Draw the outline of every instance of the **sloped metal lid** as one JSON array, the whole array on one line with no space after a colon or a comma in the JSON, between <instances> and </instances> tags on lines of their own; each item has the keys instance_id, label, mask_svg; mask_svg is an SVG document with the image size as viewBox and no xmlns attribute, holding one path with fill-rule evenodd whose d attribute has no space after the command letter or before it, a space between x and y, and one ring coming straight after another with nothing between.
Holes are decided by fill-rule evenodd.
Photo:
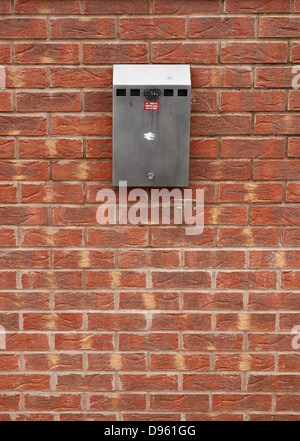
<instances>
[{"instance_id":1,"label":"sloped metal lid","mask_svg":"<svg viewBox=\"0 0 300 441\"><path fill-rule=\"evenodd\" d=\"M148 85L155 86L155 85L159 86L190 86L191 84L190 65L178 64L133 64L119 64L113 66L113 86L144 86Z\"/></svg>"}]
</instances>

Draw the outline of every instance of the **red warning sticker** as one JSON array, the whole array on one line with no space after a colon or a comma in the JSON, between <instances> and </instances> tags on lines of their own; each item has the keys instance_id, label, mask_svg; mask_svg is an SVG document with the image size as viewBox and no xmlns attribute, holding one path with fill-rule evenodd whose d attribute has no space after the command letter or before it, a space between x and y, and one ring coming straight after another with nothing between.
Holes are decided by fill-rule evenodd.
<instances>
[{"instance_id":1,"label":"red warning sticker","mask_svg":"<svg viewBox=\"0 0 300 441\"><path fill-rule=\"evenodd\" d=\"M144 104L144 110L149 111L159 111L160 107L160 102L158 101L145 101Z\"/></svg>"}]
</instances>

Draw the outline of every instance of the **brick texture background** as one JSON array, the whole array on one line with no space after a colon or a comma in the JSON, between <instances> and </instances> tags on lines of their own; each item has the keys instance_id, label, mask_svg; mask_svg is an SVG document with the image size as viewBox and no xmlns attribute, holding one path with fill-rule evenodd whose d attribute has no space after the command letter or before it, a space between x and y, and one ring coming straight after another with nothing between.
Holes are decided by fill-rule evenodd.
<instances>
[{"instance_id":1,"label":"brick texture background","mask_svg":"<svg viewBox=\"0 0 300 441\"><path fill-rule=\"evenodd\" d=\"M291 329L300 323L300 206L300 91L292 90L293 66L300 63L300 0L0 0L0 63L6 70L6 88L0 91L0 324L7 329L6 350L0 350L0 420L300 420L300 352L293 349ZM96 192L111 185L112 63L190 63L192 68L191 187L205 188L205 230L201 236L186 236L184 226L99 226L96 221Z\"/></svg>"}]
</instances>

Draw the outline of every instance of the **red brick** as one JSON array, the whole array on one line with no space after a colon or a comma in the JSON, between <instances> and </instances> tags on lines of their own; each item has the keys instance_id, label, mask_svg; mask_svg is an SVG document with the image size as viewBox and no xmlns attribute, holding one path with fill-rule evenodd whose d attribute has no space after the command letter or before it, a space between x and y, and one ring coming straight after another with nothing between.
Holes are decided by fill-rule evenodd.
<instances>
[{"instance_id":1,"label":"red brick","mask_svg":"<svg viewBox=\"0 0 300 441\"><path fill-rule=\"evenodd\" d=\"M220 12L220 0L200 0L202 1L194 0L176 0L171 3L167 0L155 0L154 9L154 13L176 13L199 14L207 14L216 13Z\"/></svg>"},{"instance_id":2,"label":"red brick","mask_svg":"<svg viewBox=\"0 0 300 441\"><path fill-rule=\"evenodd\" d=\"M248 212L247 207L237 206L227 207L223 207L217 206L219 207L207 207L205 214L205 225L246 225L247 223Z\"/></svg>"},{"instance_id":3,"label":"red brick","mask_svg":"<svg viewBox=\"0 0 300 441\"><path fill-rule=\"evenodd\" d=\"M209 333L200 334L202 333L193 334L189 333L183 335L183 346L185 350L207 351L226 350L232 351L241 350L243 345L243 338L242 334L234 333L236 334L221 333L207 334Z\"/></svg>"},{"instance_id":4,"label":"red brick","mask_svg":"<svg viewBox=\"0 0 300 441\"><path fill-rule=\"evenodd\" d=\"M38 136L42 136L47 134L46 120L44 117L32 116L16 116L7 115L3 116L0 116L0 135L17 136L22 135L29 136L27 135Z\"/></svg>"},{"instance_id":5,"label":"red brick","mask_svg":"<svg viewBox=\"0 0 300 441\"><path fill-rule=\"evenodd\" d=\"M0 202L3 203L13 203L17 202L17 189L15 185L14 184L12 185L0 184Z\"/></svg>"},{"instance_id":6,"label":"red brick","mask_svg":"<svg viewBox=\"0 0 300 441\"><path fill-rule=\"evenodd\" d=\"M128 334L121 333L119 337L120 350L125 351L130 351L134 350L141 351L158 351L156 350L165 351L178 350L178 333L155 333L137 334L136 332L132 334Z\"/></svg>"},{"instance_id":7,"label":"red brick","mask_svg":"<svg viewBox=\"0 0 300 441\"><path fill-rule=\"evenodd\" d=\"M194 38L255 38L255 21L254 17L203 17L201 18L191 18L189 22L189 37Z\"/></svg>"},{"instance_id":8,"label":"red brick","mask_svg":"<svg viewBox=\"0 0 300 441\"><path fill-rule=\"evenodd\" d=\"M53 121L52 134L55 135L76 135L74 134L83 135L111 135L112 131L112 121L111 116L106 116L103 115L99 116L85 116L81 117L75 116L53 116Z\"/></svg>"},{"instance_id":9,"label":"red brick","mask_svg":"<svg viewBox=\"0 0 300 441\"><path fill-rule=\"evenodd\" d=\"M122 331L137 330L146 330L146 319L143 314L125 313L92 313L88 315L88 329L97 331L102 330L118 330Z\"/></svg>"},{"instance_id":10,"label":"red brick","mask_svg":"<svg viewBox=\"0 0 300 441\"><path fill-rule=\"evenodd\" d=\"M298 225L299 223L300 207L276 206L253 206L251 212L251 225L275 225L279 226L288 225Z\"/></svg>"},{"instance_id":11,"label":"red brick","mask_svg":"<svg viewBox=\"0 0 300 441\"><path fill-rule=\"evenodd\" d=\"M180 421L180 414L176 414L156 413L152 412L148 414L142 413L123 413L123 421Z\"/></svg>"},{"instance_id":12,"label":"red brick","mask_svg":"<svg viewBox=\"0 0 300 441\"><path fill-rule=\"evenodd\" d=\"M115 229L100 228L98 229L88 229L88 246L113 247L136 247L143 246L147 245L147 230L145 227L139 228L127 227L118 227Z\"/></svg>"},{"instance_id":13,"label":"red brick","mask_svg":"<svg viewBox=\"0 0 300 441\"><path fill-rule=\"evenodd\" d=\"M240 375L216 374L183 374L183 390L190 391L237 391L241 390L241 379Z\"/></svg>"},{"instance_id":14,"label":"red brick","mask_svg":"<svg viewBox=\"0 0 300 441\"><path fill-rule=\"evenodd\" d=\"M70 158L82 158L83 154L83 150L82 141L78 139L51 139L47 140L41 139L19 139L19 153L21 158L31 159L38 158L44 159L61 158L65 159Z\"/></svg>"},{"instance_id":15,"label":"red brick","mask_svg":"<svg viewBox=\"0 0 300 441\"><path fill-rule=\"evenodd\" d=\"M250 267L253 268L299 268L300 264L300 253L295 250L289 251L250 251Z\"/></svg>"},{"instance_id":16,"label":"red brick","mask_svg":"<svg viewBox=\"0 0 300 441\"><path fill-rule=\"evenodd\" d=\"M24 325L23 323L24 330L40 330L67 331L80 330L82 327L82 314L54 313L34 313L36 314L29 313L25 313L23 316Z\"/></svg>"},{"instance_id":17,"label":"red brick","mask_svg":"<svg viewBox=\"0 0 300 441\"><path fill-rule=\"evenodd\" d=\"M119 257L119 268L133 268L146 267L167 268L178 267L180 262L179 257L178 251L164 251L154 250L148 251L137 250L133 251L126 251L120 252Z\"/></svg>"},{"instance_id":18,"label":"red brick","mask_svg":"<svg viewBox=\"0 0 300 441\"><path fill-rule=\"evenodd\" d=\"M0 13L3 14L10 13L11 11L11 4L10 0L2 0L0 7Z\"/></svg>"},{"instance_id":19,"label":"red brick","mask_svg":"<svg viewBox=\"0 0 300 441\"><path fill-rule=\"evenodd\" d=\"M10 63L11 61L11 45L8 43L4 43L0 44L0 62L3 63Z\"/></svg>"},{"instance_id":20,"label":"red brick","mask_svg":"<svg viewBox=\"0 0 300 441\"><path fill-rule=\"evenodd\" d=\"M11 92L4 91L0 91L0 111L3 112L12 111L12 96Z\"/></svg>"},{"instance_id":21,"label":"red brick","mask_svg":"<svg viewBox=\"0 0 300 441\"><path fill-rule=\"evenodd\" d=\"M108 251L95 251L85 250L79 251L56 250L54 253L54 267L57 268L107 268L114 267L114 252Z\"/></svg>"},{"instance_id":22,"label":"red brick","mask_svg":"<svg viewBox=\"0 0 300 441\"><path fill-rule=\"evenodd\" d=\"M217 48L216 44L212 43L152 43L152 63L191 63L212 64L216 63L217 59Z\"/></svg>"},{"instance_id":23,"label":"red brick","mask_svg":"<svg viewBox=\"0 0 300 441\"><path fill-rule=\"evenodd\" d=\"M287 44L283 42L270 43L268 42L252 43L242 42L234 42L232 43L222 43L221 52L221 61L224 63L252 64L269 63L283 63L287 62Z\"/></svg>"},{"instance_id":24,"label":"red brick","mask_svg":"<svg viewBox=\"0 0 300 441\"><path fill-rule=\"evenodd\" d=\"M49 164L46 162L37 162L29 161L31 162L11 161L0 161L0 180L11 180L16 181L23 180L49 180Z\"/></svg>"},{"instance_id":25,"label":"red brick","mask_svg":"<svg viewBox=\"0 0 300 441\"><path fill-rule=\"evenodd\" d=\"M62 87L66 88L73 87L79 88L90 87L112 87L112 68L110 67L91 68L85 67L61 67L59 68L51 68L50 71L51 81L52 87Z\"/></svg>"},{"instance_id":26,"label":"red brick","mask_svg":"<svg viewBox=\"0 0 300 441\"><path fill-rule=\"evenodd\" d=\"M53 203L57 204L62 203L83 203L83 193L81 185L73 184L57 184L51 185L37 184L22 184L21 191L21 198L22 202L29 203Z\"/></svg>"},{"instance_id":27,"label":"red brick","mask_svg":"<svg viewBox=\"0 0 300 441\"><path fill-rule=\"evenodd\" d=\"M185 420L188 421L232 421L236 422L237 421L244 421L243 414L239 414L235 413L234 414L216 413L218 412L210 413L206 413L202 414L197 412L198 413L185 414Z\"/></svg>"},{"instance_id":28,"label":"red brick","mask_svg":"<svg viewBox=\"0 0 300 441\"><path fill-rule=\"evenodd\" d=\"M92 350L114 350L113 340L113 336L109 334L105 334L85 333L86 334L78 333L68 333L64 334L60 333L55 335L55 350L68 350L66 351L74 350L85 350L83 351Z\"/></svg>"},{"instance_id":29,"label":"red brick","mask_svg":"<svg viewBox=\"0 0 300 441\"><path fill-rule=\"evenodd\" d=\"M3 225L44 225L48 223L48 212L46 208L34 207L8 207L2 206L4 207L0 207L0 223Z\"/></svg>"},{"instance_id":30,"label":"red brick","mask_svg":"<svg viewBox=\"0 0 300 441\"><path fill-rule=\"evenodd\" d=\"M84 95L84 111L87 112L112 112L112 92L110 91L96 91L91 92L85 92ZM97 139L93 141L97 141L100 142L102 141L106 141L101 139Z\"/></svg>"},{"instance_id":31,"label":"red brick","mask_svg":"<svg viewBox=\"0 0 300 441\"><path fill-rule=\"evenodd\" d=\"M30 272L26 272L22 274L22 285L24 289L74 289L82 287L82 275L80 271L32 271Z\"/></svg>"},{"instance_id":32,"label":"red brick","mask_svg":"<svg viewBox=\"0 0 300 441\"><path fill-rule=\"evenodd\" d=\"M40 354L42 353L34 353L32 354L27 354L24 356L25 362L25 369L28 370L40 371L55 370L78 370L82 369L83 365L82 360L82 355L77 355L58 353Z\"/></svg>"},{"instance_id":33,"label":"red brick","mask_svg":"<svg viewBox=\"0 0 300 441\"><path fill-rule=\"evenodd\" d=\"M139 390L148 391L176 391L178 388L178 375L158 374L144 375L136 374L132 375L124 374L120 376L120 381L122 386L122 390L127 391L141 391Z\"/></svg>"},{"instance_id":34,"label":"red brick","mask_svg":"<svg viewBox=\"0 0 300 441\"><path fill-rule=\"evenodd\" d=\"M292 90L294 91L290 91L289 98L289 107L288 105L289 110L296 110L296 111L300 110L300 91Z\"/></svg>"},{"instance_id":35,"label":"red brick","mask_svg":"<svg viewBox=\"0 0 300 441\"><path fill-rule=\"evenodd\" d=\"M82 230L62 229L53 228L47 229L32 229L28 228L23 230L23 245L25 246L40 247L38 246L59 247L63 247L82 246Z\"/></svg>"},{"instance_id":36,"label":"red brick","mask_svg":"<svg viewBox=\"0 0 300 441\"><path fill-rule=\"evenodd\" d=\"M243 202L247 203L251 202L255 203L260 202L282 202L282 184L257 184L253 183L249 184L227 184L223 183L225 184L220 184L220 202Z\"/></svg>"},{"instance_id":37,"label":"red brick","mask_svg":"<svg viewBox=\"0 0 300 441\"><path fill-rule=\"evenodd\" d=\"M38 333L32 333L34 334L26 333L20 333L15 334L8 334L6 338L6 350L13 351L13 350L28 351L49 351L49 345L48 336L44 334Z\"/></svg>"},{"instance_id":38,"label":"red brick","mask_svg":"<svg viewBox=\"0 0 300 441\"><path fill-rule=\"evenodd\" d=\"M299 415L295 414L285 414L287 413L282 414L276 413L277 414L272 414L268 413L270 414L251 414L250 417L249 421L285 421L283 422L290 421L299 421Z\"/></svg>"},{"instance_id":39,"label":"red brick","mask_svg":"<svg viewBox=\"0 0 300 441\"><path fill-rule=\"evenodd\" d=\"M221 155L222 158L270 158L285 158L285 139L281 138L271 139L258 139L260 138L252 139L247 138L243 139L236 139L224 138L223 140L222 138Z\"/></svg>"},{"instance_id":40,"label":"red brick","mask_svg":"<svg viewBox=\"0 0 300 441\"><path fill-rule=\"evenodd\" d=\"M15 144L14 140L10 139L0 139L0 158L3 159L13 159L15 155Z\"/></svg>"},{"instance_id":41,"label":"red brick","mask_svg":"<svg viewBox=\"0 0 300 441\"><path fill-rule=\"evenodd\" d=\"M43 410L54 411L80 410L82 409L81 402L82 396L78 394L79 395L69 394L61 394L57 395L58 394L44 395L39 394L33 395L25 395L25 410L34 410L39 411Z\"/></svg>"},{"instance_id":42,"label":"red brick","mask_svg":"<svg viewBox=\"0 0 300 441\"><path fill-rule=\"evenodd\" d=\"M58 375L57 380L57 390L68 391L108 391L112 390L113 375L107 374L89 374L85 375L75 374L68 374L64 375Z\"/></svg>"},{"instance_id":43,"label":"red brick","mask_svg":"<svg viewBox=\"0 0 300 441\"><path fill-rule=\"evenodd\" d=\"M23 375L20 374L16 375L1 375L0 382L0 390L50 390L50 376L46 375Z\"/></svg>"},{"instance_id":44,"label":"red brick","mask_svg":"<svg viewBox=\"0 0 300 441\"><path fill-rule=\"evenodd\" d=\"M168 247L181 246L189 246L193 247L200 246L210 246L214 243L214 239L213 230L210 228L206 228L203 234L195 236L186 235L185 229L181 227L158 227L156 228L152 228L152 245L161 247L164 246Z\"/></svg>"},{"instance_id":45,"label":"red brick","mask_svg":"<svg viewBox=\"0 0 300 441\"><path fill-rule=\"evenodd\" d=\"M247 411L251 410L262 411L271 411L272 395L254 394L216 394L213 398L213 410L219 410L242 411Z\"/></svg>"},{"instance_id":46,"label":"red brick","mask_svg":"<svg viewBox=\"0 0 300 441\"><path fill-rule=\"evenodd\" d=\"M1 18L0 38L3 39L10 38L17 39L42 39L47 37L47 25L45 19L27 18Z\"/></svg>"},{"instance_id":47,"label":"red brick","mask_svg":"<svg viewBox=\"0 0 300 441\"><path fill-rule=\"evenodd\" d=\"M88 140L87 138L86 151L86 157L89 158L112 158L112 140L103 138L99 139L93 139L89 138ZM92 105L97 105L98 107L98 102L96 103L95 104L94 100ZM97 92L92 92L93 95L99 93ZM85 102L85 106L88 106L87 102ZM101 104L100 104L101 107L103 105Z\"/></svg>"},{"instance_id":48,"label":"red brick","mask_svg":"<svg viewBox=\"0 0 300 441\"><path fill-rule=\"evenodd\" d=\"M103 161L61 161L59 162L54 162L53 167L53 179L58 181L63 180L73 180L77 181L94 180L104 181L111 180L112 172L112 166L111 162Z\"/></svg>"},{"instance_id":49,"label":"red brick","mask_svg":"<svg viewBox=\"0 0 300 441\"><path fill-rule=\"evenodd\" d=\"M39 0L16 0L15 5L15 13L34 14L73 14L80 13L80 4L79 0L65 0L62 2L59 0L43 0L42 2Z\"/></svg>"},{"instance_id":50,"label":"red brick","mask_svg":"<svg viewBox=\"0 0 300 441\"><path fill-rule=\"evenodd\" d=\"M61 208L53 208L53 225L73 225L77 226L82 225L92 225L96 224L96 209L93 207L65 207Z\"/></svg>"},{"instance_id":51,"label":"red brick","mask_svg":"<svg viewBox=\"0 0 300 441\"><path fill-rule=\"evenodd\" d=\"M186 22L185 18L169 17L159 18L161 17L151 17L143 18L138 17L134 18L120 18L120 36L124 39L161 39L184 38L186 34L185 26Z\"/></svg>"},{"instance_id":52,"label":"red brick","mask_svg":"<svg viewBox=\"0 0 300 441\"><path fill-rule=\"evenodd\" d=\"M226 288L227 289L265 289L276 288L276 273L274 272L260 271L262 272L247 271L249 272L219 272L217 276L217 287L222 289Z\"/></svg>"},{"instance_id":53,"label":"red brick","mask_svg":"<svg viewBox=\"0 0 300 441\"><path fill-rule=\"evenodd\" d=\"M143 43L99 43L95 44L83 44L83 57L84 63L89 64L100 64L123 63L147 63L147 45Z\"/></svg>"},{"instance_id":54,"label":"red brick","mask_svg":"<svg viewBox=\"0 0 300 441\"><path fill-rule=\"evenodd\" d=\"M259 0L226 0L226 12L231 13L277 13L281 12L285 13L291 11L291 0L278 0L266 1L262 2Z\"/></svg>"},{"instance_id":55,"label":"red brick","mask_svg":"<svg viewBox=\"0 0 300 441\"><path fill-rule=\"evenodd\" d=\"M0 295L0 306L1 310L25 310L29 309L34 310L44 309L45 310L49 309L49 294L40 292L38 294L34 293L28 293L24 292L16 293L12 292L8 293L2 292Z\"/></svg>"},{"instance_id":56,"label":"red brick","mask_svg":"<svg viewBox=\"0 0 300 441\"><path fill-rule=\"evenodd\" d=\"M102 410L107 411L108 408L110 411L114 411L133 410L142 411L146 409L146 394L121 393L115 392L116 393L105 395L92 395L90 398L90 410Z\"/></svg>"},{"instance_id":57,"label":"red brick","mask_svg":"<svg viewBox=\"0 0 300 441\"><path fill-rule=\"evenodd\" d=\"M28 250L25 251L21 250L12 250L8 251L2 251L0 257L0 266L3 268L45 268L49 267L49 252L45 250L40 250L36 251Z\"/></svg>"},{"instance_id":58,"label":"red brick","mask_svg":"<svg viewBox=\"0 0 300 441\"><path fill-rule=\"evenodd\" d=\"M89 370L114 370L117 368L118 370L125 371L146 370L146 354L136 353L129 352L131 353L118 354L114 353L106 354L91 354L88 356Z\"/></svg>"},{"instance_id":59,"label":"red brick","mask_svg":"<svg viewBox=\"0 0 300 441\"><path fill-rule=\"evenodd\" d=\"M295 323L299 323L300 318L300 314L298 313L293 313L281 313L279 319L279 325L280 329L285 330L290 330L294 327Z\"/></svg>"},{"instance_id":60,"label":"red brick","mask_svg":"<svg viewBox=\"0 0 300 441\"><path fill-rule=\"evenodd\" d=\"M187 286L190 288L192 288L196 286L201 289L210 288L211 286L211 277L208 273L199 271L185 272L173 271L167 272L162 271L158 272L152 272L152 280L154 288L183 288Z\"/></svg>"},{"instance_id":61,"label":"red brick","mask_svg":"<svg viewBox=\"0 0 300 441\"><path fill-rule=\"evenodd\" d=\"M78 92L73 92L65 93L67 92L45 93L23 93L17 93L16 97L17 99L17 111L22 112L68 112L79 111L81 110L80 95Z\"/></svg>"},{"instance_id":62,"label":"red brick","mask_svg":"<svg viewBox=\"0 0 300 441\"><path fill-rule=\"evenodd\" d=\"M275 330L275 321L276 317L275 314L264 314L242 313L238 314L230 313L218 313L216 316L216 329L221 330L267 330Z\"/></svg>"},{"instance_id":63,"label":"red brick","mask_svg":"<svg viewBox=\"0 0 300 441\"><path fill-rule=\"evenodd\" d=\"M10 371L19 370L19 355L13 354L0 354L0 371L5 371L9 370Z\"/></svg>"},{"instance_id":64,"label":"red brick","mask_svg":"<svg viewBox=\"0 0 300 441\"><path fill-rule=\"evenodd\" d=\"M239 116L237 115L217 115L213 116L209 115L204 115L198 116L192 116L191 121L191 134L195 136L222 135L243 135L250 134L250 117L246 115Z\"/></svg>"},{"instance_id":65,"label":"red brick","mask_svg":"<svg viewBox=\"0 0 300 441\"><path fill-rule=\"evenodd\" d=\"M213 294L199 293L183 293L183 308L189 310L213 310L224 310L222 309L231 310L238 310L243 309L243 299L241 293L217 293Z\"/></svg>"},{"instance_id":66,"label":"red brick","mask_svg":"<svg viewBox=\"0 0 300 441\"><path fill-rule=\"evenodd\" d=\"M126 271L100 271L96 272L89 271L87 274L87 287L90 289L105 289L128 288L146 288L146 276L144 272Z\"/></svg>"},{"instance_id":67,"label":"red brick","mask_svg":"<svg viewBox=\"0 0 300 441\"><path fill-rule=\"evenodd\" d=\"M249 295L248 308L251 310L259 310L263 311L268 310L281 310L279 309L288 310L298 310L300 305L299 296L295 293L287 293L282 292L278 293L250 293Z\"/></svg>"},{"instance_id":68,"label":"red brick","mask_svg":"<svg viewBox=\"0 0 300 441\"><path fill-rule=\"evenodd\" d=\"M184 255L185 261L185 267L190 268L241 268L245 267L245 253L242 251L185 251Z\"/></svg>"},{"instance_id":69,"label":"red brick","mask_svg":"<svg viewBox=\"0 0 300 441\"><path fill-rule=\"evenodd\" d=\"M190 166L190 180L211 180L216 181L229 180L248 180L250 176L250 170L249 163L245 161L244 162L240 161L206 161L202 160L200 161L191 161Z\"/></svg>"},{"instance_id":70,"label":"red brick","mask_svg":"<svg viewBox=\"0 0 300 441\"><path fill-rule=\"evenodd\" d=\"M159 410L166 411L164 410L179 411L207 411L209 406L209 396L205 394L157 394L150 396L150 408L153 410Z\"/></svg>"},{"instance_id":71,"label":"red brick","mask_svg":"<svg viewBox=\"0 0 300 441\"><path fill-rule=\"evenodd\" d=\"M0 243L1 247L14 246L16 245L16 233L15 229L5 228L1 228L0 231Z\"/></svg>"},{"instance_id":72,"label":"red brick","mask_svg":"<svg viewBox=\"0 0 300 441\"><path fill-rule=\"evenodd\" d=\"M296 184L291 184L290 182L287 187L286 201L289 202L300 202L300 184L294 183Z\"/></svg>"},{"instance_id":73,"label":"red brick","mask_svg":"<svg viewBox=\"0 0 300 441\"><path fill-rule=\"evenodd\" d=\"M284 371L293 371L298 372L300 367L300 358L298 353L292 353L288 354L280 354L279 357L279 370Z\"/></svg>"},{"instance_id":74,"label":"red brick","mask_svg":"<svg viewBox=\"0 0 300 441\"><path fill-rule=\"evenodd\" d=\"M91 39L116 38L116 23L114 18L88 18L82 19L68 18L63 19L50 19L51 33L51 39Z\"/></svg>"},{"instance_id":75,"label":"red brick","mask_svg":"<svg viewBox=\"0 0 300 441\"><path fill-rule=\"evenodd\" d=\"M36 64L79 64L79 48L77 44L73 44L37 43L15 43L15 59L17 63Z\"/></svg>"},{"instance_id":76,"label":"red brick","mask_svg":"<svg viewBox=\"0 0 300 441\"><path fill-rule=\"evenodd\" d=\"M16 289L16 273L14 272L10 272L6 271L6 272L1 271L0 274L0 288L3 289Z\"/></svg>"},{"instance_id":77,"label":"red brick","mask_svg":"<svg viewBox=\"0 0 300 441\"><path fill-rule=\"evenodd\" d=\"M180 313L171 313L154 313L152 317L151 329L156 330L177 330L179 331L188 329L189 330L193 330L197 329L202 330L211 330L211 318L209 314Z\"/></svg>"},{"instance_id":78,"label":"red brick","mask_svg":"<svg viewBox=\"0 0 300 441\"><path fill-rule=\"evenodd\" d=\"M15 66L11 66L6 68L6 83L7 87L12 88L45 88L47 85L46 68L31 68Z\"/></svg>"},{"instance_id":79,"label":"red brick","mask_svg":"<svg viewBox=\"0 0 300 441\"><path fill-rule=\"evenodd\" d=\"M192 100L191 108L192 112L216 112L217 110L217 96L216 92L206 92L193 90L191 98Z\"/></svg>"},{"instance_id":80,"label":"red brick","mask_svg":"<svg viewBox=\"0 0 300 441\"><path fill-rule=\"evenodd\" d=\"M33 413L23 414L18 413L14 420L19 422L19 421L23 422L28 421L43 421L41 422L48 421L54 421L54 415L47 413L39 414Z\"/></svg>"},{"instance_id":81,"label":"red brick","mask_svg":"<svg viewBox=\"0 0 300 441\"><path fill-rule=\"evenodd\" d=\"M288 272L283 272L282 275L282 280L281 284L282 288L287 289L292 289L290 290L297 289L298 289L300 281L300 271L290 271Z\"/></svg>"},{"instance_id":82,"label":"red brick","mask_svg":"<svg viewBox=\"0 0 300 441\"><path fill-rule=\"evenodd\" d=\"M210 364L210 356L207 354L174 354L151 354L151 370L161 370L186 371L209 370Z\"/></svg>"},{"instance_id":83,"label":"red brick","mask_svg":"<svg viewBox=\"0 0 300 441\"><path fill-rule=\"evenodd\" d=\"M293 247L298 246L300 242L300 229L298 228L285 228L284 230L283 241L283 245L285 245Z\"/></svg>"},{"instance_id":84,"label":"red brick","mask_svg":"<svg viewBox=\"0 0 300 441\"><path fill-rule=\"evenodd\" d=\"M293 114L287 115L257 115L255 125L255 133L259 134L290 135L296 135L300 134L300 119L299 115Z\"/></svg>"},{"instance_id":85,"label":"red brick","mask_svg":"<svg viewBox=\"0 0 300 441\"><path fill-rule=\"evenodd\" d=\"M18 314L14 313L8 313L4 312L6 313L0 313L0 322L7 332L12 331L18 331L19 329L19 319Z\"/></svg>"},{"instance_id":86,"label":"red brick","mask_svg":"<svg viewBox=\"0 0 300 441\"><path fill-rule=\"evenodd\" d=\"M273 351L285 351L291 347L291 334L269 334L265 333L263 334L249 334L249 349L254 351L261 350L270 352Z\"/></svg>"},{"instance_id":87,"label":"red brick","mask_svg":"<svg viewBox=\"0 0 300 441\"><path fill-rule=\"evenodd\" d=\"M146 14L150 12L150 0L132 0L125 4L123 0L112 0L108 2L105 0L84 0L84 12L87 14Z\"/></svg>"},{"instance_id":88,"label":"red brick","mask_svg":"<svg viewBox=\"0 0 300 441\"><path fill-rule=\"evenodd\" d=\"M165 310L175 310L179 308L179 294L175 292L174 293L154 292L145 293L133 292L121 292L119 296L119 305L121 309L145 309L149 310L153 309L158 310L160 309Z\"/></svg>"},{"instance_id":89,"label":"red brick","mask_svg":"<svg viewBox=\"0 0 300 441\"><path fill-rule=\"evenodd\" d=\"M276 407L277 411L291 411L296 412L300 410L300 396L295 394L290 394L286 395L277 395L276 400Z\"/></svg>"},{"instance_id":90,"label":"red brick","mask_svg":"<svg viewBox=\"0 0 300 441\"><path fill-rule=\"evenodd\" d=\"M191 66L191 74L193 87L229 88L236 87L251 87L251 69L247 67L230 67L232 68L224 67L195 67ZM288 87L290 87L291 82L290 82Z\"/></svg>"},{"instance_id":91,"label":"red brick","mask_svg":"<svg viewBox=\"0 0 300 441\"><path fill-rule=\"evenodd\" d=\"M272 391L276 392L280 391L293 392L291 391L299 392L300 386L299 379L299 375L275 375L266 374L262 375L250 375L248 379L248 383L247 388L250 391Z\"/></svg>"},{"instance_id":92,"label":"red brick","mask_svg":"<svg viewBox=\"0 0 300 441\"><path fill-rule=\"evenodd\" d=\"M20 395L14 394L15 395L8 394L10 395L0 394L0 406L2 411L7 411L18 410L20 405ZM8 418L7 421L9 421Z\"/></svg>"},{"instance_id":93,"label":"red brick","mask_svg":"<svg viewBox=\"0 0 300 441\"><path fill-rule=\"evenodd\" d=\"M222 91L221 94L221 110L234 112L235 111L239 112L262 111L284 111L286 104L285 105L286 93L283 91L240 91L236 92Z\"/></svg>"},{"instance_id":94,"label":"red brick","mask_svg":"<svg viewBox=\"0 0 300 441\"><path fill-rule=\"evenodd\" d=\"M275 363L274 359L274 355L268 354L244 353L246 354L219 354L216 356L215 367L216 370L225 371L246 371L250 370L259 371L270 371L274 370Z\"/></svg>"},{"instance_id":95,"label":"red brick","mask_svg":"<svg viewBox=\"0 0 300 441\"><path fill-rule=\"evenodd\" d=\"M292 42L291 47L291 62L294 63L299 62L300 60L300 44L295 42Z\"/></svg>"},{"instance_id":96,"label":"red brick","mask_svg":"<svg viewBox=\"0 0 300 441\"><path fill-rule=\"evenodd\" d=\"M300 158L300 138L289 138L289 142L288 155L290 157L296 157Z\"/></svg>"},{"instance_id":97,"label":"red brick","mask_svg":"<svg viewBox=\"0 0 300 441\"><path fill-rule=\"evenodd\" d=\"M299 180L300 166L300 161L287 161L283 162L275 161L255 161L253 167L253 178L256 180L289 180L287 179L295 180Z\"/></svg>"},{"instance_id":98,"label":"red brick","mask_svg":"<svg viewBox=\"0 0 300 441\"><path fill-rule=\"evenodd\" d=\"M292 81L295 76L291 68L287 67L256 67L255 88L286 88L291 89Z\"/></svg>"},{"instance_id":99,"label":"red brick","mask_svg":"<svg viewBox=\"0 0 300 441\"><path fill-rule=\"evenodd\" d=\"M264 246L275 246L279 245L280 233L279 229L271 228L220 228L218 235L218 246L234 247L247 246L247 247Z\"/></svg>"},{"instance_id":100,"label":"red brick","mask_svg":"<svg viewBox=\"0 0 300 441\"><path fill-rule=\"evenodd\" d=\"M113 309L114 303L114 298L112 293L108 293L86 292L64 292L60 293L55 293L55 305L56 309L65 310L98 310Z\"/></svg>"},{"instance_id":101,"label":"red brick","mask_svg":"<svg viewBox=\"0 0 300 441\"><path fill-rule=\"evenodd\" d=\"M259 31L259 37L276 37L278 38L283 37L296 38L300 36L300 17L261 17Z\"/></svg>"},{"instance_id":102,"label":"red brick","mask_svg":"<svg viewBox=\"0 0 300 441\"><path fill-rule=\"evenodd\" d=\"M60 415L60 421L70 421L74 422L81 421L83 422L88 421L117 421L116 417L114 414L110 414L96 413L95 412L89 413L84 413L80 414L77 412L73 413L64 413Z\"/></svg>"}]
</instances>

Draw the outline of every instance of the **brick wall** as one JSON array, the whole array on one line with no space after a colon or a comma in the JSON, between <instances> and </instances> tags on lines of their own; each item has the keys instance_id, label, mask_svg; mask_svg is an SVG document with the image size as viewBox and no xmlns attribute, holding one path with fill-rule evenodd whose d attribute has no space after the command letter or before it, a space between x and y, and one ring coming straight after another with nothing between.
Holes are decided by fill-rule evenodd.
<instances>
[{"instance_id":1,"label":"brick wall","mask_svg":"<svg viewBox=\"0 0 300 441\"><path fill-rule=\"evenodd\" d=\"M292 348L292 328L300 324L300 248L300 183L300 91L292 89L293 66L300 64L300 0L0 0L0 51L1 77L7 87L0 90L0 267L0 325L6 329L6 350L0 350L0 420L70 420L75 419L116 420L231 420L300 419L300 352ZM205 189L205 230L201 236L186 236L184 226L98 226L96 219L98 189L111 187L112 63L187 63L192 65L191 186Z\"/></svg>"}]
</instances>

